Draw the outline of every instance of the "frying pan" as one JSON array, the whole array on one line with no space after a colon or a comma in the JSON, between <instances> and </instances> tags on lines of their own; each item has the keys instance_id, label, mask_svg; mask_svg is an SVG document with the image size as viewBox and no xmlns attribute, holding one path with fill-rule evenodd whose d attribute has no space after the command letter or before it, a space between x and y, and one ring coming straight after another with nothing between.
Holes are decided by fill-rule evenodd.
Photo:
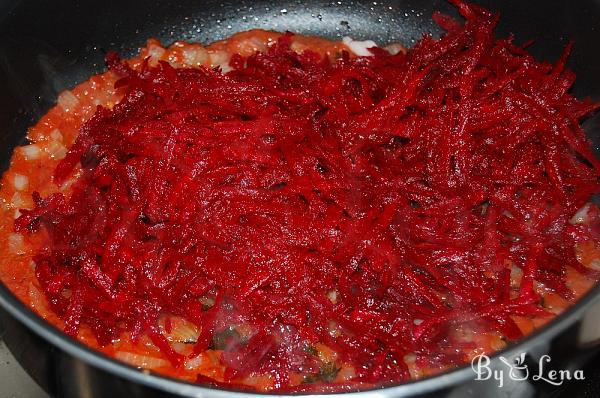
<instances>
[{"instance_id":1,"label":"frying pan","mask_svg":"<svg viewBox=\"0 0 600 398\"><path fill-rule=\"evenodd\" d=\"M425 33L436 35L440 33L431 20L432 11L439 10L455 15L453 8L443 0L353 1L253 1L239 0L235 2L190 0L68 1L1 0L0 5L0 163L3 170L7 167L13 148L23 143L26 130L53 105L59 92L87 79L90 75L104 70L104 50L116 50L129 57L152 36L167 44L180 39L206 43L227 37L237 31L260 28L337 38L348 35L356 39L372 39L379 43L400 42L410 46ZM142 372L103 356L83 346L50 326L31 312L0 283L0 319L5 330L4 340L19 362L40 385L54 397L211 397L215 398L260 396L255 394L206 388ZM536 0L507 0L500 2L481 0L480 4L504 14L496 33L503 35L513 32L518 43L533 38L537 42L530 50L540 59L555 61L567 40L575 43L569 66L579 75L574 94L600 100L600 52L596 51L600 38L600 0L560 1ZM504 369L498 355L511 360L523 352L531 370L537 372L537 364L542 355L549 354L553 361L544 368L573 370L581 366L600 346L600 287L596 287L575 305L544 328L493 357L490 365L491 369ZM515 381L505 378L503 387L499 389L497 379L477 380L469 365L434 377L382 389L341 394L349 398L399 397L548 396L553 395L554 387L542 381ZM592 118L584 125L596 149L600 143L600 118Z\"/></svg>"}]
</instances>

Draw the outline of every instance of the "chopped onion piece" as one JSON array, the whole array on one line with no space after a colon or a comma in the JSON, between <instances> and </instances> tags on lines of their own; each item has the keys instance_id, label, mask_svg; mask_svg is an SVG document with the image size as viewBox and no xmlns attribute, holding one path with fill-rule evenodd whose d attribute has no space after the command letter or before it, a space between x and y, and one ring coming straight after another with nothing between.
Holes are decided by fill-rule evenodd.
<instances>
[{"instance_id":1,"label":"chopped onion piece","mask_svg":"<svg viewBox=\"0 0 600 398\"><path fill-rule=\"evenodd\" d=\"M13 183L16 190L20 191L24 190L28 187L29 181L28 177L24 175L19 174L15 174L13 178Z\"/></svg>"},{"instance_id":2,"label":"chopped onion piece","mask_svg":"<svg viewBox=\"0 0 600 398\"><path fill-rule=\"evenodd\" d=\"M74 110L74 108L76 108L79 103L79 101L71 91L67 90L64 90L58 97L58 103L66 112L70 112Z\"/></svg>"},{"instance_id":3,"label":"chopped onion piece","mask_svg":"<svg viewBox=\"0 0 600 398\"><path fill-rule=\"evenodd\" d=\"M23 235L15 233L11 233L8 237L8 246L10 253L17 254L24 254L25 252L24 241Z\"/></svg>"},{"instance_id":4,"label":"chopped onion piece","mask_svg":"<svg viewBox=\"0 0 600 398\"><path fill-rule=\"evenodd\" d=\"M68 149L61 143L57 141L50 141L50 142L47 147L46 150L50 156L54 159L59 159L57 160L63 159L66 155L68 151Z\"/></svg>"},{"instance_id":5,"label":"chopped onion piece","mask_svg":"<svg viewBox=\"0 0 600 398\"><path fill-rule=\"evenodd\" d=\"M581 224L585 224L588 220L589 222L589 215L590 203L587 203L577 211L569 221L569 222L574 225Z\"/></svg>"},{"instance_id":6,"label":"chopped onion piece","mask_svg":"<svg viewBox=\"0 0 600 398\"><path fill-rule=\"evenodd\" d=\"M377 47L376 43L372 40L358 41L346 36L341 40L355 55L360 56L370 56L374 55L367 49L374 47Z\"/></svg>"},{"instance_id":7,"label":"chopped onion piece","mask_svg":"<svg viewBox=\"0 0 600 398\"><path fill-rule=\"evenodd\" d=\"M163 57L166 51L162 46L155 44L150 44L148 47L148 53L150 57L154 64Z\"/></svg>"},{"instance_id":8,"label":"chopped onion piece","mask_svg":"<svg viewBox=\"0 0 600 398\"><path fill-rule=\"evenodd\" d=\"M23 208L26 204L26 203L22 196L20 192L15 192L11 200L11 204L16 208Z\"/></svg>"},{"instance_id":9,"label":"chopped onion piece","mask_svg":"<svg viewBox=\"0 0 600 398\"><path fill-rule=\"evenodd\" d=\"M406 52L406 48L399 43L392 43L388 45L383 48L388 51L390 54L395 55L399 53L404 53Z\"/></svg>"},{"instance_id":10,"label":"chopped onion piece","mask_svg":"<svg viewBox=\"0 0 600 398\"><path fill-rule=\"evenodd\" d=\"M204 364L205 360L204 361L204 357L202 354L190 359L189 359L185 361L184 365L187 370L190 370L195 369L200 367Z\"/></svg>"},{"instance_id":11,"label":"chopped onion piece","mask_svg":"<svg viewBox=\"0 0 600 398\"><path fill-rule=\"evenodd\" d=\"M63 136L60 130L59 129L55 129L50 133L50 137L54 140L61 141L63 140Z\"/></svg>"},{"instance_id":12,"label":"chopped onion piece","mask_svg":"<svg viewBox=\"0 0 600 398\"><path fill-rule=\"evenodd\" d=\"M517 265L512 265L510 269L511 269L510 277L511 281L511 285L512 287L516 287L520 286L522 278L523 273L522 269L516 266Z\"/></svg>"},{"instance_id":13,"label":"chopped onion piece","mask_svg":"<svg viewBox=\"0 0 600 398\"><path fill-rule=\"evenodd\" d=\"M153 369L161 367L168 366L169 362L163 359L151 356L132 353L133 352L119 351L114 354L115 358L122 361L139 368L149 369Z\"/></svg>"},{"instance_id":14,"label":"chopped onion piece","mask_svg":"<svg viewBox=\"0 0 600 398\"><path fill-rule=\"evenodd\" d=\"M39 311L45 310L47 306L47 302L43 292L35 285L32 283L30 283L28 292L30 307L38 310ZM32 270L34 266L35 268L35 265L32 261Z\"/></svg>"},{"instance_id":15,"label":"chopped onion piece","mask_svg":"<svg viewBox=\"0 0 600 398\"><path fill-rule=\"evenodd\" d=\"M327 295L328 299L332 302L330 303L336 304L337 302L337 292L336 290L332 290L327 293Z\"/></svg>"},{"instance_id":16,"label":"chopped onion piece","mask_svg":"<svg viewBox=\"0 0 600 398\"><path fill-rule=\"evenodd\" d=\"M38 145L34 144L29 144L31 145L27 145L20 147L20 151L21 151L26 160L35 160L39 158L41 150L40 149Z\"/></svg>"},{"instance_id":17,"label":"chopped onion piece","mask_svg":"<svg viewBox=\"0 0 600 398\"><path fill-rule=\"evenodd\" d=\"M168 316L168 322L170 322L170 330L166 327L167 319L165 315L159 322L159 327L161 331L169 341L181 343L193 343L197 342L200 331L199 327L183 318L176 316Z\"/></svg>"},{"instance_id":18,"label":"chopped onion piece","mask_svg":"<svg viewBox=\"0 0 600 398\"><path fill-rule=\"evenodd\" d=\"M233 69L234 68L230 67L229 63L223 63L225 64L220 64L219 66L222 72L223 73L227 73Z\"/></svg>"},{"instance_id":19,"label":"chopped onion piece","mask_svg":"<svg viewBox=\"0 0 600 398\"><path fill-rule=\"evenodd\" d=\"M208 53L205 49L200 46L192 48L184 48L183 53L184 63L189 66L197 67L206 63L208 59Z\"/></svg>"},{"instance_id":20,"label":"chopped onion piece","mask_svg":"<svg viewBox=\"0 0 600 398\"><path fill-rule=\"evenodd\" d=\"M342 367L338 372L336 377L337 381L344 382L351 381L355 376L356 378L356 373L353 367L349 366L342 366Z\"/></svg>"},{"instance_id":21,"label":"chopped onion piece","mask_svg":"<svg viewBox=\"0 0 600 398\"><path fill-rule=\"evenodd\" d=\"M228 52L222 51L215 51L209 53L210 61L212 67L220 67L223 73L227 73L232 69L229 65L230 56Z\"/></svg>"}]
</instances>

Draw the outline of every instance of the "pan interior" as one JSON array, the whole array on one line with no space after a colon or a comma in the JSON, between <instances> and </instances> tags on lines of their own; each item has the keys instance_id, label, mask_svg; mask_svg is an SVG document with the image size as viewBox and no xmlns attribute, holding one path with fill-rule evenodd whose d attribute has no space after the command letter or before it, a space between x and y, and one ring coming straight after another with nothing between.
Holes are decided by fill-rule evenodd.
<instances>
[{"instance_id":1,"label":"pan interior","mask_svg":"<svg viewBox=\"0 0 600 398\"><path fill-rule=\"evenodd\" d=\"M373 39L379 44L399 42L411 47L423 34L439 35L440 31L431 20L431 13L438 10L457 15L453 7L443 0L355 1L258 1L240 0L231 4L218 1L170 0L149 2L141 0L120 1L108 0L103 2L87 0L74 1L58 0L52 2L8 0L0 2L0 88L0 168L5 171L15 146L23 143L27 127L32 125L54 104L58 94L104 69L104 53L108 50L116 50L129 57L152 36L167 44L179 40L207 43L227 37L236 32L256 28L316 35L332 38L347 36L359 39ZM568 64L579 76L574 91L577 96L589 96L594 100L600 100L600 54L595 47L600 41L600 2L594 0L566 1L531 0L526 2L514 0L500 2L486 0L477 2L503 14L497 33L502 36L513 33L517 42L536 39L531 51L537 58L555 61L568 40L574 41L574 50ZM600 117L596 116L584 124L597 152L600 148Z\"/></svg>"}]
</instances>

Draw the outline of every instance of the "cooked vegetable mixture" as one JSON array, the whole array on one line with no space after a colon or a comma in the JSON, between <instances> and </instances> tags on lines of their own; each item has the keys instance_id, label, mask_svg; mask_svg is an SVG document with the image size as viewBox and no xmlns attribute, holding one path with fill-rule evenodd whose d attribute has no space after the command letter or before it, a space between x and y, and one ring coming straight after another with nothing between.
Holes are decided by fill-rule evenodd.
<instances>
[{"instance_id":1,"label":"cooked vegetable mixture","mask_svg":"<svg viewBox=\"0 0 600 398\"><path fill-rule=\"evenodd\" d=\"M498 16L484 9L455 0L464 22L437 13L432 17L447 32L439 39L427 36L408 50L397 44L384 48L346 38L343 42L262 31L248 31L208 46L179 42L166 49L152 39L135 59L123 60L114 52L107 55L109 71L59 95L58 104L27 133L31 144L16 148L10 169L2 177L0 231L3 243L0 278L25 302L66 333L118 359L146 369L208 385L251 390L299 392L347 391L416 379L467 363L474 354L497 351L542 325L585 293L600 278L599 210L587 201L598 190L599 165L579 124L599 106L568 93L576 77L565 67L570 45L555 64L537 62L523 47L492 35Z\"/></svg>"}]
</instances>

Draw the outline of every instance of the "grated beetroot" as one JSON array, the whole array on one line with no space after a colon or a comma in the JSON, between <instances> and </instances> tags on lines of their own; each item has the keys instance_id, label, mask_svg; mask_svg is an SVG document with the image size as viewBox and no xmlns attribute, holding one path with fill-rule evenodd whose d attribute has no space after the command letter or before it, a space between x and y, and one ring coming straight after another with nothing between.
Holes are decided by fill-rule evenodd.
<instances>
[{"instance_id":1,"label":"grated beetroot","mask_svg":"<svg viewBox=\"0 0 600 398\"><path fill-rule=\"evenodd\" d=\"M591 274L577 262L573 247L579 241L598 238L596 226L568 224L569 217L598 190L598 163L578 122L598 106L568 94L576 76L564 67L570 46L555 65L539 62L509 39L494 39L492 31L499 17L481 8L455 0L465 24L438 13L433 18L448 32L439 39L426 36L405 54L392 55L374 47L372 57L350 57L346 52L334 63L308 51L298 55L290 49L291 33L284 36L265 53L233 57L231 73L205 69L175 69L165 62L133 71L112 52L107 57L108 66L122 77L117 83L127 94L112 110L102 108L85 124L72 148L56 170L55 179L60 184L80 162L83 169L70 197L34 195L35 209L22 211L14 226L19 233L45 228L49 244L35 256L36 275L54 311L66 321L66 332L73 335L85 324L103 345L124 334L149 337L176 367L184 358L172 349L157 325L161 314L179 315L202 328L194 352L208 350L216 335L231 325L249 324L254 332L245 342L228 337L221 360L226 366L225 383L199 375L198 383L234 385L251 373L270 373L278 390L313 391L311 385L291 386L289 372L317 375L325 382L332 381L319 370L319 362L309 348L319 341L338 353L338 361L352 365L356 374L352 381L334 389L351 389L358 383L387 384L410 378L403 357L414 352L421 365L440 367L464 363L464 344L448 332L461 325L499 332L511 341L523 336L510 315L548 316L533 283L539 283L568 299L573 296L566 284L566 266ZM522 281L517 291L510 286L511 264L523 270Z\"/></svg>"}]
</instances>

